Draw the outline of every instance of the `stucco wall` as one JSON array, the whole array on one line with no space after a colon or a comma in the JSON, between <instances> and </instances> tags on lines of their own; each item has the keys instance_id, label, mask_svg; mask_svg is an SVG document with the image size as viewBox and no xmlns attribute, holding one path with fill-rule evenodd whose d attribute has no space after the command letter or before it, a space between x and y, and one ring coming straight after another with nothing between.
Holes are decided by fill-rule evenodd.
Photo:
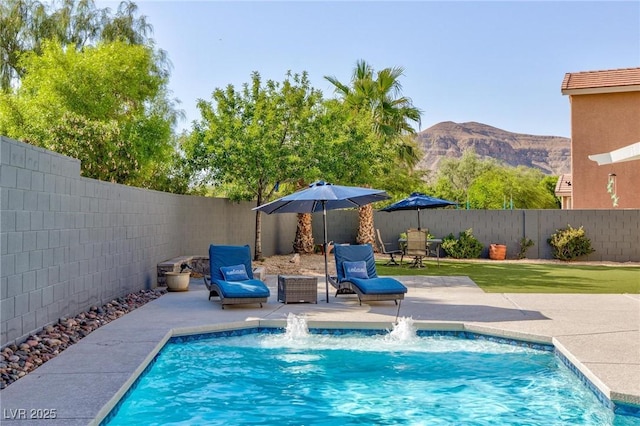
<instances>
[{"instance_id":1,"label":"stucco wall","mask_svg":"<svg viewBox=\"0 0 640 426\"><path fill-rule=\"evenodd\" d=\"M617 208L640 208L640 161L635 161L599 166L596 162L589 160L588 155L605 153L640 141L640 92L579 95L570 96L571 107L572 149L572 201L574 209L613 209L611 197L607 190L608 174L616 174L617 195L619 196L619 204Z\"/></svg>"}]
</instances>

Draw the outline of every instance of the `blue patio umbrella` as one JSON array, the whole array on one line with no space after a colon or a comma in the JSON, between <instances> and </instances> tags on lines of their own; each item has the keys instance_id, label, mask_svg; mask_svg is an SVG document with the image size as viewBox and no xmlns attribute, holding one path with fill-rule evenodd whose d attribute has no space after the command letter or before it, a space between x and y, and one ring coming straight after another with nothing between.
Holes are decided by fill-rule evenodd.
<instances>
[{"instance_id":1,"label":"blue patio umbrella","mask_svg":"<svg viewBox=\"0 0 640 426\"><path fill-rule=\"evenodd\" d=\"M326 214L327 210L351 208L355 208L390 198L385 191L376 189L334 185L320 180L311 184L307 188L254 208L253 210L258 210L268 214L277 213L312 213L323 212L324 248L326 298L328 304L328 285L329 281L327 251L327 233Z\"/></svg>"},{"instance_id":2,"label":"blue patio umbrella","mask_svg":"<svg viewBox=\"0 0 640 426\"><path fill-rule=\"evenodd\" d=\"M381 211L389 212L405 210L417 210L418 218L418 229L421 229L420 218L420 210L434 208L444 207L452 205L457 205L458 203L426 195L418 192L414 192L407 197L382 209Z\"/></svg>"}]
</instances>

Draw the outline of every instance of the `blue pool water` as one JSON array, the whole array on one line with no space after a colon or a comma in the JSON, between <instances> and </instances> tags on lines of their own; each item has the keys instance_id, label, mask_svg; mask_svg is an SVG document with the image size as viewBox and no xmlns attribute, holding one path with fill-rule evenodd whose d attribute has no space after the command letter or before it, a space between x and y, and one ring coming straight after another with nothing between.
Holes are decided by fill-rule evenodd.
<instances>
[{"instance_id":1,"label":"blue pool water","mask_svg":"<svg viewBox=\"0 0 640 426\"><path fill-rule=\"evenodd\" d=\"M606 407L549 351L479 339L473 340L439 336L419 337L409 328L375 336L353 333L340 335L307 334L304 329L285 333L256 333L234 337L213 337L171 342L160 352L152 366L138 381L108 420L109 425L153 424L216 425L242 424L287 425L385 424L430 425L635 425L639 419L615 415Z\"/></svg>"}]
</instances>

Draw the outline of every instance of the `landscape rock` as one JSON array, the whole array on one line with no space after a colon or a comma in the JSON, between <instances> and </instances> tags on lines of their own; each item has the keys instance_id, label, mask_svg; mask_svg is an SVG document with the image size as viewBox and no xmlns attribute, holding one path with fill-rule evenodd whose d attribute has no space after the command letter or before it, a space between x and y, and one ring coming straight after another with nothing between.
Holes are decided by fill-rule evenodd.
<instances>
[{"instance_id":1,"label":"landscape rock","mask_svg":"<svg viewBox=\"0 0 640 426\"><path fill-rule=\"evenodd\" d=\"M10 344L0 350L0 389L3 389L20 378L25 376L32 371L87 335L94 330L159 297L166 293L166 289L160 288L152 290L143 290L111 301L103 306L92 306L88 312L81 313L72 318L61 317L55 325L47 325L39 332L28 337L25 341L18 344Z\"/></svg>"}]
</instances>

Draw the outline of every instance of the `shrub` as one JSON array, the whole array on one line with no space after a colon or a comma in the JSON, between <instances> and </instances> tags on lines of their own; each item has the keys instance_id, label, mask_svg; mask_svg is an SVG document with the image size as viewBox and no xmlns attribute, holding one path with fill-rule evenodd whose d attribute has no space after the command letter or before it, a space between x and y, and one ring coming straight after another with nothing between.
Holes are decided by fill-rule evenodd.
<instances>
[{"instance_id":1,"label":"shrub","mask_svg":"<svg viewBox=\"0 0 640 426\"><path fill-rule=\"evenodd\" d=\"M523 259L526 257L526 253L528 249L534 245L534 242L530 239L526 237L522 237L519 242L520 247L518 255L518 259Z\"/></svg>"},{"instance_id":2,"label":"shrub","mask_svg":"<svg viewBox=\"0 0 640 426\"><path fill-rule=\"evenodd\" d=\"M467 230L459 233L459 237L457 240L452 233L450 234L443 239L442 248L447 255L453 258L459 259L468 258L479 258L484 246L472 235L472 229Z\"/></svg>"},{"instance_id":3,"label":"shrub","mask_svg":"<svg viewBox=\"0 0 640 426\"><path fill-rule=\"evenodd\" d=\"M562 260L572 260L580 256L587 255L595 251L591 246L590 238L587 238L582 226L577 229L571 227L569 224L567 228L557 230L547 241L551 246L553 250L553 254L554 258Z\"/></svg>"}]
</instances>

